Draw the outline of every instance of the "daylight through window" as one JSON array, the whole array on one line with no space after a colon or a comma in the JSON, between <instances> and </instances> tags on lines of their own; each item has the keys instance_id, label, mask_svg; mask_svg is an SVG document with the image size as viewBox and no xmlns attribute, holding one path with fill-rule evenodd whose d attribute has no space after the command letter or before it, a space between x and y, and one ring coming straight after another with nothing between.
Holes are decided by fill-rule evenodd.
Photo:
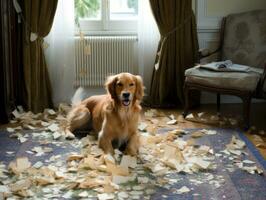
<instances>
[{"instance_id":1,"label":"daylight through window","mask_svg":"<svg viewBox=\"0 0 266 200\"><path fill-rule=\"evenodd\" d=\"M136 31L137 27L138 13L138 0L75 0L75 20L76 26L80 28L83 32L91 32L95 31L102 32L106 32L119 31L132 32Z\"/></svg>"}]
</instances>

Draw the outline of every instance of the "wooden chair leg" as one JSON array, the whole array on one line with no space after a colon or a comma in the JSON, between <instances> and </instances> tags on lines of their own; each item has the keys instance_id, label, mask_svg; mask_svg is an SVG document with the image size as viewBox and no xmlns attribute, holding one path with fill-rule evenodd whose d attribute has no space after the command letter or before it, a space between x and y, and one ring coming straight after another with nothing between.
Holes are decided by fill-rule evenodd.
<instances>
[{"instance_id":1,"label":"wooden chair leg","mask_svg":"<svg viewBox=\"0 0 266 200\"><path fill-rule=\"evenodd\" d=\"M247 130L249 129L250 125L250 111L251 101L251 97L252 96L248 95L242 98L243 102L243 111L244 125L244 129Z\"/></svg>"},{"instance_id":2,"label":"wooden chair leg","mask_svg":"<svg viewBox=\"0 0 266 200\"><path fill-rule=\"evenodd\" d=\"M216 98L217 102L217 112L219 116L220 114L220 93L217 93L217 100Z\"/></svg>"},{"instance_id":3,"label":"wooden chair leg","mask_svg":"<svg viewBox=\"0 0 266 200\"><path fill-rule=\"evenodd\" d=\"M185 85L187 84L185 82L184 89L184 93L185 101L185 105L184 110L182 114L184 118L187 116L189 108L189 89L190 91L189 86Z\"/></svg>"}]
</instances>

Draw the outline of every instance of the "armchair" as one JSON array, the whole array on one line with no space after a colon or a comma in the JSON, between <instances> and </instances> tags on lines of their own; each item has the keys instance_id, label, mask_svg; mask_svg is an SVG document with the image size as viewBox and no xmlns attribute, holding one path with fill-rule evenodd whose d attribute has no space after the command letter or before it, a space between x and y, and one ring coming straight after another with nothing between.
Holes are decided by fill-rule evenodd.
<instances>
[{"instance_id":1,"label":"armchair","mask_svg":"<svg viewBox=\"0 0 266 200\"><path fill-rule=\"evenodd\" d=\"M234 95L240 97L243 101L243 115L245 128L249 128L249 117L251 98L262 98L266 99L266 22L266 10L255 10L242 13L234 14L229 15L223 19L221 27L221 36L219 48L213 52L206 50L201 50L199 53L199 60L205 57L207 57L215 53L219 53L218 60L230 60L234 63L249 66L249 72L216 72L200 68L197 66L189 69L185 71L185 81L184 85L185 101L185 108L183 114L184 118L188 114L189 104L189 94L191 90L196 90L213 92L217 93L217 110L220 111L220 95L223 94Z\"/></svg>"}]
</instances>

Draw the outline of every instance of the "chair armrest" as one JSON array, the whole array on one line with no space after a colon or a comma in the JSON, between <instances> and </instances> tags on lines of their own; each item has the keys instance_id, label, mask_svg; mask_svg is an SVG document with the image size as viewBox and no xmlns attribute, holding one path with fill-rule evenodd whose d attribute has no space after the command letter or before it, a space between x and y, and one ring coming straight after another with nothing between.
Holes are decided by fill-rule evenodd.
<instances>
[{"instance_id":1,"label":"chair armrest","mask_svg":"<svg viewBox=\"0 0 266 200\"><path fill-rule=\"evenodd\" d=\"M199 49L199 51L198 52L200 56L205 57L210 55L210 49L206 48L202 48L204 49Z\"/></svg>"},{"instance_id":2,"label":"chair armrest","mask_svg":"<svg viewBox=\"0 0 266 200\"><path fill-rule=\"evenodd\" d=\"M206 49L200 49L198 53L198 57L199 61L203 58L209 57L210 56L216 53L221 51L223 46L224 39L224 35L226 22L226 18L225 16L222 20L221 24L220 35L220 40L219 45L217 49L211 52L210 50L205 48Z\"/></svg>"},{"instance_id":3,"label":"chair armrest","mask_svg":"<svg viewBox=\"0 0 266 200\"><path fill-rule=\"evenodd\" d=\"M261 81L262 85L263 88L264 83L266 80L266 63L264 66L264 69Z\"/></svg>"},{"instance_id":4,"label":"chair armrest","mask_svg":"<svg viewBox=\"0 0 266 200\"><path fill-rule=\"evenodd\" d=\"M199 59L200 60L204 58L208 57L220 51L221 49L219 46L217 49L211 52L211 50L206 48L203 49L199 49L198 53Z\"/></svg>"},{"instance_id":5,"label":"chair armrest","mask_svg":"<svg viewBox=\"0 0 266 200\"><path fill-rule=\"evenodd\" d=\"M262 93L264 93L263 91L263 87L266 80L266 63L264 66L264 70L260 80L258 84L256 95L256 96L261 97L266 96Z\"/></svg>"}]
</instances>

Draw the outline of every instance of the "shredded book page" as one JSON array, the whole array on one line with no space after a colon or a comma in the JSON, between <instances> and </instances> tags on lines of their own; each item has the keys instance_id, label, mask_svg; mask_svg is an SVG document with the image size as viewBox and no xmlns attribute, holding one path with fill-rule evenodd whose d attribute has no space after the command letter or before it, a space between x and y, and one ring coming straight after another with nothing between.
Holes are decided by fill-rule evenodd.
<instances>
[{"instance_id":1,"label":"shredded book page","mask_svg":"<svg viewBox=\"0 0 266 200\"><path fill-rule=\"evenodd\" d=\"M209 64L200 65L200 69L201 68L214 71L221 72L248 72L250 71L250 67L248 66L236 64L233 64L230 60L226 60L226 61L217 62L207 63Z\"/></svg>"}]
</instances>

